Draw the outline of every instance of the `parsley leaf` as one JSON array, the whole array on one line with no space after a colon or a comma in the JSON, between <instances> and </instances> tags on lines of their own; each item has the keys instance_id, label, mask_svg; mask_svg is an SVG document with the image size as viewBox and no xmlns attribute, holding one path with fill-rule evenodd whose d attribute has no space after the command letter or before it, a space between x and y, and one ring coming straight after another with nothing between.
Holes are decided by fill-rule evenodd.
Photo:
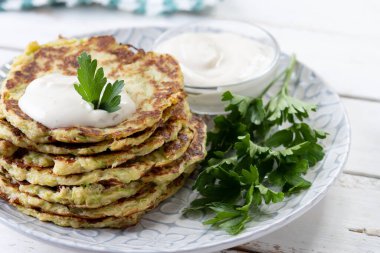
<instances>
[{"instance_id":1,"label":"parsley leaf","mask_svg":"<svg viewBox=\"0 0 380 253\"><path fill-rule=\"evenodd\" d=\"M288 92L288 88L291 77L297 60L293 57L289 66L285 71L285 79L283 85L281 89L276 96L272 97L266 107L267 111L267 115L266 117L268 121L275 122L275 124L280 125L286 122L294 123L296 119L301 120L308 118L310 113L316 110L316 105L306 103L296 98L289 96Z\"/></svg>"},{"instance_id":2,"label":"parsley leaf","mask_svg":"<svg viewBox=\"0 0 380 253\"><path fill-rule=\"evenodd\" d=\"M77 71L77 76L80 84L74 84L75 90L82 96L83 100L88 102L92 105L94 109L99 109L104 110L108 112L114 112L120 109L119 104L120 104L121 96L119 95L122 90L124 86L124 81L120 80L115 81L113 84L107 83L107 79L104 75L104 71L102 67L97 69L97 59L92 60L90 55L85 52L83 52L78 58L79 67Z\"/></svg>"},{"instance_id":3,"label":"parsley leaf","mask_svg":"<svg viewBox=\"0 0 380 253\"><path fill-rule=\"evenodd\" d=\"M120 109L120 106L119 106L121 98L120 94L124 85L124 81L120 80L118 80L113 83L114 84L108 83L106 86L100 101L99 105L99 109L101 109L105 110L109 112L114 112Z\"/></svg>"},{"instance_id":4,"label":"parsley leaf","mask_svg":"<svg viewBox=\"0 0 380 253\"><path fill-rule=\"evenodd\" d=\"M221 99L229 103L226 107L227 115L221 115L214 118L214 129L208 133L207 142L209 146L209 152L193 187L201 194L201 198L194 200L185 212L202 209L214 213L213 217L203 223L226 231L231 234L237 234L243 230L248 222L252 221L254 213L258 211L261 205L280 202L286 197L311 187L311 183L303 177L311 167L324 158L324 151L319 141L327 137L327 133L313 128L304 121L316 109L315 105L306 103L290 96L288 91L288 87L296 65L296 61L293 57L288 68L273 81L268 86L261 95L255 98L232 94L231 92L225 92ZM263 96L274 84L282 79L282 85L279 92L265 103Z\"/></svg>"}]
</instances>

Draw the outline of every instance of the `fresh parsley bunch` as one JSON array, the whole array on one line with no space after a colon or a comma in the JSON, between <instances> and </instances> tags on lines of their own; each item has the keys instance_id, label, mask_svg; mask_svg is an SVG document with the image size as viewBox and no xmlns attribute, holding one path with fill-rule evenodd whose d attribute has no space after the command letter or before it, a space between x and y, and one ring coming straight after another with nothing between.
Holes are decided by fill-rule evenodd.
<instances>
[{"instance_id":1,"label":"fresh parsley bunch","mask_svg":"<svg viewBox=\"0 0 380 253\"><path fill-rule=\"evenodd\" d=\"M288 68L267 87L260 96L254 98L236 95L229 92L223 94L222 100L229 103L225 109L230 114L214 117L215 129L208 133L208 142L210 149L202 170L198 176L193 187L200 193L202 197L193 201L187 211L198 209L208 210L214 213L214 217L204 222L226 231L231 234L238 234L252 218L252 214L263 203L267 204L280 202L287 196L309 188L311 183L302 177L308 170L324 157L323 147L317 142L327 136L325 132L314 129L303 120L308 118L310 113L316 110L316 105L306 103L290 96L288 91L288 87L296 65L296 59L293 57ZM264 95L276 82L283 81L280 91L266 103L262 100Z\"/></svg>"}]
</instances>

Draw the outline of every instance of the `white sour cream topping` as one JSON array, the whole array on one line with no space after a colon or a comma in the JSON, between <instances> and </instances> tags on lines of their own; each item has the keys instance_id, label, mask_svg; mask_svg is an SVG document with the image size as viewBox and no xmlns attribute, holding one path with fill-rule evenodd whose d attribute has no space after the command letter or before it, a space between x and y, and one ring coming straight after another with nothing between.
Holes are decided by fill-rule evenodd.
<instances>
[{"instance_id":1,"label":"white sour cream topping","mask_svg":"<svg viewBox=\"0 0 380 253\"><path fill-rule=\"evenodd\" d=\"M36 121L50 128L68 127L77 126L99 127L100 128L117 125L128 118L135 112L136 108L135 104L124 90L121 93L121 101L119 110L111 113L103 110L94 110L92 105L82 99L75 89L73 84L78 82L77 76L67 76L57 73L51 73L43 76L34 80L29 84L19 102L19 106L23 112Z\"/></svg>"},{"instance_id":2,"label":"white sour cream topping","mask_svg":"<svg viewBox=\"0 0 380 253\"><path fill-rule=\"evenodd\" d=\"M179 62L184 75L186 85L193 86L217 86L237 83L259 75L264 73L273 60L275 53L273 48L257 41L232 33L209 33L184 33L160 43L155 50L164 53L172 54Z\"/></svg>"}]
</instances>

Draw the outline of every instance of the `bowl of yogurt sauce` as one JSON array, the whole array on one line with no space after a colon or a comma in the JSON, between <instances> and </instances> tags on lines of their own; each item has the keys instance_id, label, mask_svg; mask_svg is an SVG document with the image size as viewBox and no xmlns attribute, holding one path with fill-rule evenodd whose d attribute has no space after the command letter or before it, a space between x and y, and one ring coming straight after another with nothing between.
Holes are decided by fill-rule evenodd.
<instances>
[{"instance_id":1,"label":"bowl of yogurt sauce","mask_svg":"<svg viewBox=\"0 0 380 253\"><path fill-rule=\"evenodd\" d=\"M152 49L157 52L170 54L179 62L184 76L185 90L188 95L188 100L193 111L202 114L219 114L224 113L224 105L221 101L221 95L226 91L247 96L257 96L273 78L276 73L279 61L280 51L278 44L272 35L265 30L255 25L239 21L223 20L207 20L170 29L157 38Z\"/></svg>"}]
</instances>

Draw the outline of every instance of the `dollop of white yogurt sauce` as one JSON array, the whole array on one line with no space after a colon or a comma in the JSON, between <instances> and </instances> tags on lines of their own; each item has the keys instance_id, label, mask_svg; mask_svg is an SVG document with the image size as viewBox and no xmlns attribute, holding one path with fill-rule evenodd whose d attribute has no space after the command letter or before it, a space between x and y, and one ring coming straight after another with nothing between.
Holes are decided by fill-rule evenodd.
<instances>
[{"instance_id":1,"label":"dollop of white yogurt sauce","mask_svg":"<svg viewBox=\"0 0 380 253\"><path fill-rule=\"evenodd\" d=\"M157 46L155 50L162 53L167 53L172 55L179 61L184 77L186 85L193 86L217 86L241 82L264 73L273 60L275 53L273 48L258 41L239 35L231 33L219 33L206 32L202 33L184 33L164 41Z\"/></svg>"},{"instance_id":2,"label":"dollop of white yogurt sauce","mask_svg":"<svg viewBox=\"0 0 380 253\"><path fill-rule=\"evenodd\" d=\"M27 87L24 94L19 101L19 106L21 110L34 120L50 128L80 126L95 127L102 128L117 125L131 116L136 110L136 105L124 89L121 93L121 99L120 108L118 111L110 113L104 110L94 109L91 104L82 99L81 95L77 93L74 87L74 83L78 83L77 76L66 76L59 73L51 73L38 78L32 81Z\"/></svg>"}]
</instances>

